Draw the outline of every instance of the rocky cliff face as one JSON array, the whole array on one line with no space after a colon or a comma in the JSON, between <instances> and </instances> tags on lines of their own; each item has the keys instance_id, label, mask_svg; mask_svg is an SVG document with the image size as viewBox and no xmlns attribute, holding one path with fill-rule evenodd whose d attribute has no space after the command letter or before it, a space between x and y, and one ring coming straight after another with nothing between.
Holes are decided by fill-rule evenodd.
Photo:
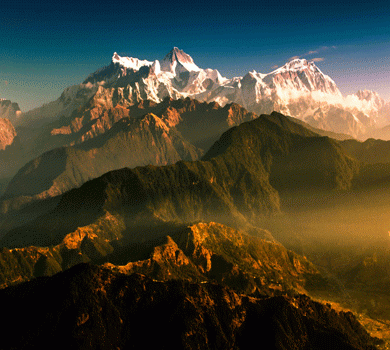
<instances>
[{"instance_id":1,"label":"rocky cliff face","mask_svg":"<svg viewBox=\"0 0 390 350\"><path fill-rule=\"evenodd\" d=\"M0 118L0 151L5 149L5 148L13 143L14 139L17 136L16 131L12 124L9 120L4 118Z\"/></svg>"}]
</instances>

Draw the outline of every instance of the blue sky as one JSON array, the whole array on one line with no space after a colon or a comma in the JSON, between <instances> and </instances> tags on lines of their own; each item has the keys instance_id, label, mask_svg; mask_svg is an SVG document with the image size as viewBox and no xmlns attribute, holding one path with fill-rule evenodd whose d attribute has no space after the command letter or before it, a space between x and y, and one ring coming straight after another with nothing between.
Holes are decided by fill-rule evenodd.
<instances>
[{"instance_id":1,"label":"blue sky","mask_svg":"<svg viewBox=\"0 0 390 350\"><path fill-rule=\"evenodd\" d=\"M362 1L347 2L337 1L276 1L270 2L236 1L176 1L159 2L145 1L93 1L74 2L70 0L60 4L52 2L15 1L2 6L0 17L0 97L18 102L23 112L58 98L65 87L82 82L88 74L109 63L113 52L148 60L161 59L175 45L192 56L196 64L203 68L217 68L225 77L242 76L252 69L266 74L295 56L316 60L319 68L334 79L343 95L365 88L376 90L386 99L390 99L390 4Z\"/></svg>"}]
</instances>

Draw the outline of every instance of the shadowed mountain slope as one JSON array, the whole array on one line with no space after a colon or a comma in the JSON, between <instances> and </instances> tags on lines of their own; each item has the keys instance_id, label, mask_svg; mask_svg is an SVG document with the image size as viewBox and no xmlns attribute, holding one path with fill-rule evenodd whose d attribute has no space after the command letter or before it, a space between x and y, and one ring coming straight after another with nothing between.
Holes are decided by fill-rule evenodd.
<instances>
[{"instance_id":1,"label":"shadowed mountain slope","mask_svg":"<svg viewBox=\"0 0 390 350\"><path fill-rule=\"evenodd\" d=\"M202 103L188 98L183 100L166 99L159 104L143 100L137 104L125 107L108 105L106 99L94 97L84 109L76 112L67 118L62 118L46 126L44 130L29 147L20 147L9 154L9 158L22 159L26 160L34 154L45 152L22 167L10 183L3 197L2 212L20 208L21 204L59 195L109 171L125 167L132 167L146 165L164 165L174 163L179 160L195 160L230 127L255 118L254 114L235 104L227 105L222 108L216 103ZM15 167L22 165L17 161ZM22 135L22 140L27 137Z\"/></svg>"},{"instance_id":2,"label":"shadowed mountain slope","mask_svg":"<svg viewBox=\"0 0 390 350\"><path fill-rule=\"evenodd\" d=\"M129 276L114 273L108 270L84 264L80 265L49 278L42 278L0 291L0 298L6 320L2 342L4 349L39 348L51 346L60 340L63 347L78 349L131 349L140 346L149 348L200 349L216 348L249 349L259 340L270 349L327 349L332 348L353 350L364 349L375 349L374 341L360 325L351 313L337 313L328 306L312 301L306 296L257 299L239 295L227 288L212 284L195 284L182 281L156 282L137 274ZM24 329L18 337L12 336L14 329Z\"/></svg>"},{"instance_id":3,"label":"shadowed mountain slope","mask_svg":"<svg viewBox=\"0 0 390 350\"><path fill-rule=\"evenodd\" d=\"M216 221L235 227L245 227L249 224L257 226L262 216L277 212L280 207L280 199L277 190L293 191L297 188L314 188L325 191L350 188L353 176L357 169L356 161L344 154L340 146L329 138L319 136L279 114L275 113L270 116L265 115L225 132L206 154L201 162L179 162L173 165L158 167L151 166L117 170L106 174L99 178L88 182L79 188L66 193L58 206L54 211L23 227L10 231L2 241L5 246L44 245L58 244L66 234L75 231L78 227L91 224L107 212L122 217L128 230L148 223L153 226L158 223L171 222Z\"/></svg>"},{"instance_id":4,"label":"shadowed mountain slope","mask_svg":"<svg viewBox=\"0 0 390 350\"><path fill-rule=\"evenodd\" d=\"M321 137L313 132L287 118L281 114L274 112L270 115L263 115L252 123L244 123L238 128L233 128L226 132L210 149L202 159L205 160L223 158L245 159L247 166L252 168L256 163L256 157L260 156L274 188L281 192L294 191L298 188L304 191L315 189L315 191L341 189L347 189L351 188L353 176L357 174L358 168L358 162L348 155L337 142L327 137Z\"/></svg>"},{"instance_id":5,"label":"shadowed mountain slope","mask_svg":"<svg viewBox=\"0 0 390 350\"><path fill-rule=\"evenodd\" d=\"M3 196L3 212L7 211L8 202L12 203L12 198L26 197L26 201L53 197L61 194L109 171L126 166L131 167L150 164L161 165L172 163L182 159L189 160L196 160L202 154L201 150L191 145L176 132L169 129L161 119L152 114L147 114L141 119L123 119L103 135L76 146L59 148L50 151L35 159L22 168L9 184L7 189Z\"/></svg>"}]
</instances>

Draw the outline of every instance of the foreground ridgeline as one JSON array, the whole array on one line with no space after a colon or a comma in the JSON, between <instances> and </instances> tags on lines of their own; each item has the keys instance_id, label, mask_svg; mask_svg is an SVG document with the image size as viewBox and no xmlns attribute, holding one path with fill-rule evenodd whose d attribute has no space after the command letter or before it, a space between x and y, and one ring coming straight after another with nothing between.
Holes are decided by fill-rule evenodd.
<instances>
[{"instance_id":1,"label":"foreground ridgeline","mask_svg":"<svg viewBox=\"0 0 390 350\"><path fill-rule=\"evenodd\" d=\"M226 287L209 283L197 284L178 280L163 282L154 281L142 275L134 274L130 276L86 264L82 264L50 278L42 278L0 291L0 301L6 322L3 326L2 349L49 348L61 341L61 346L74 349L134 349L138 348L181 349L252 349L257 344L268 349L305 349L326 350L331 349L366 350L375 349L374 342L356 320L352 313L336 312L328 306L310 300L307 296L256 298L240 295ZM22 330L15 338L15 329Z\"/></svg>"},{"instance_id":2,"label":"foreground ridgeline","mask_svg":"<svg viewBox=\"0 0 390 350\"><path fill-rule=\"evenodd\" d=\"M64 347L77 349L130 349L142 347L185 349L212 349L217 348L252 349L256 341L266 345L266 349L322 349L375 350L380 341L369 336L351 312L337 312L328 305L316 302L301 293L318 290L340 293L333 281L323 277L307 259L286 249L278 243L270 241L269 233L262 230L254 231L249 235L217 223L200 223L190 226L159 226L157 230L141 231L137 240L107 244L107 233L96 228L81 228L66 237L58 246L47 248L31 247L9 251L4 248L0 254L2 286L31 278L28 282L21 283L0 290L0 300L7 322L3 327L2 349L48 348L60 339ZM81 261L105 262L101 268ZM24 329L16 338L11 330ZM114 227L105 227L108 232Z\"/></svg>"}]
</instances>

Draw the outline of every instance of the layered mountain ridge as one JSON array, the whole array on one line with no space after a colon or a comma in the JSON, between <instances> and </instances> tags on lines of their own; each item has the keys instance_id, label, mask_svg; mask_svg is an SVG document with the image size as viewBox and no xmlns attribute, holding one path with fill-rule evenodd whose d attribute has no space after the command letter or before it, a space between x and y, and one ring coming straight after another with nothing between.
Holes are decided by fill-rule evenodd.
<instances>
[{"instance_id":1,"label":"layered mountain ridge","mask_svg":"<svg viewBox=\"0 0 390 350\"><path fill-rule=\"evenodd\" d=\"M120 134L132 125L148 124L169 135L175 127L178 138L189 135L191 126L198 125L198 134L213 128L216 135L230 124L237 125L224 132L199 161L180 161L170 165L126 168L109 172L63 195L52 209L48 210L41 216L9 231L1 240L3 249L0 255L3 269L2 282L4 286L39 276L47 276L86 261L105 263L112 270L124 273L143 272L167 287L166 280L177 278L199 282L216 281L240 292L271 295L317 288L337 288L338 284L323 277L313 265L303 257L288 251L274 240L270 232L260 229L263 217L279 213L286 195L307 191L309 198L324 193L345 192L352 188L361 166L360 162L346 153L341 143L318 134L314 130L276 112L258 117L235 104L222 107L215 103L201 103L190 99L174 100L167 98L160 104L142 100L136 106L120 107L125 113L98 113L93 117L93 109L102 107L92 99L88 108L80 111L80 124L72 124L75 118L64 118L56 123L56 130L69 130L65 133L46 131L53 137L66 137L65 144L86 135L83 141L72 146L49 151L52 157L45 160L48 165L53 165L57 153L68 152L68 156L79 147L105 146L113 135ZM34 161L24 173L18 186L16 181L14 191L29 183L28 175L35 172ZM127 145L145 130L144 126L128 134ZM75 169L92 168L80 156L80 162ZM19 221L22 211L16 210L15 217ZM81 316L79 324L86 322L87 316ZM196 123L202 115L206 124ZM357 339L359 343L364 337L360 332ZM154 139L158 149L164 148ZM332 327L329 334L339 332ZM147 139L153 132L143 136ZM194 143L200 140L190 139Z\"/></svg>"},{"instance_id":2,"label":"layered mountain ridge","mask_svg":"<svg viewBox=\"0 0 390 350\"><path fill-rule=\"evenodd\" d=\"M290 193L297 190L310 194L313 189L317 193L350 189L359 168L359 162L347 155L337 142L326 137L322 137L278 113L273 113L241 124L226 131L200 161L188 162L180 161L174 164L161 167L152 166L120 169L110 172L63 195L60 204L46 219L38 219L30 225L10 231L3 240L4 244L23 246L28 242L17 243L21 235L29 240L28 244L49 245L76 229L81 221L85 225L92 223L107 211L112 214L117 213L124 217L129 228L144 224L146 219L151 225L167 222L191 222L199 220L214 221L245 228L248 224L257 226L262 216L278 212L280 208L280 193ZM34 172L26 171L26 175L20 177L20 182L29 184L26 180ZM58 226L55 238L51 234L47 236L42 232L53 232L53 228ZM15 178L15 190L19 188Z\"/></svg>"},{"instance_id":3,"label":"layered mountain ridge","mask_svg":"<svg viewBox=\"0 0 390 350\"><path fill-rule=\"evenodd\" d=\"M35 144L35 149L43 150L58 147L44 153L22 167L9 184L2 198L2 213L28 202L55 196L81 185L87 180L100 176L109 171L125 167L134 167L142 165L166 165L181 160L197 160L228 128L258 117L236 104L226 105L222 108L217 103L201 103L192 99L178 100L166 99L160 104L145 100L134 106L122 107L111 107L103 106L93 98L87 106L78 113L79 117L71 119L63 119L50 125Z\"/></svg>"},{"instance_id":4,"label":"layered mountain ridge","mask_svg":"<svg viewBox=\"0 0 390 350\"><path fill-rule=\"evenodd\" d=\"M3 165L0 177L7 183L26 163L57 147L77 145L103 134L122 118L143 117L148 111L167 121L168 128L177 127L186 139L205 152L226 129L252 117L246 116L239 120L233 116L239 108L233 107L232 119L217 126L212 117L188 119L195 125L202 124L203 128L192 131L186 116L179 120L180 111L165 112L171 116L165 118L151 107L167 100L179 100L187 97L208 103L217 103L222 107L237 103L251 113L261 114L276 111L299 119L315 128L357 137L378 136L388 137L388 105L375 92L361 91L354 95L343 97L332 79L320 71L313 62L301 59L294 60L268 74L251 72L242 77L226 79L216 70L198 68L192 57L175 47L160 61L150 61L129 57L121 57L115 52L109 65L89 75L82 84L66 88L59 99L22 114L12 121L16 129L17 141L6 153L0 151L0 161ZM200 140L194 140L194 135L200 136ZM215 124L207 129L207 123ZM146 164L142 162L136 165Z\"/></svg>"},{"instance_id":5,"label":"layered mountain ridge","mask_svg":"<svg viewBox=\"0 0 390 350\"><path fill-rule=\"evenodd\" d=\"M265 331L278 337L281 348L295 345L310 348L327 348L326 342L318 341L318 334L326 334L336 348L357 349L374 348L374 344L351 314L339 313L296 293L315 291L343 295L345 290L338 278L353 288L372 285L379 288L387 285L386 258L378 265L375 259L364 258L354 269L348 263L344 268L349 278L328 274L324 268L318 269L305 257L283 247L263 225L284 216L283 211L290 206L298 210L327 201L327 196L353 198L358 191L364 192L374 186L382 191L389 182L390 154L388 142L369 139L363 143L348 139L347 135L321 131L315 127L362 135L386 122L386 104L376 93L361 91L349 99L360 102L350 109L332 79L323 74L312 61L294 60L268 74L251 72L241 78L225 79L215 70L199 68L190 56L175 47L162 61L146 61L114 54L110 65L90 75L81 85L67 88L58 100L17 118L13 141L0 152L0 160L10 174L22 163L27 163L10 182L1 202L2 217L0 237L0 284L4 287L39 277L56 275L50 278L39 278L22 286L6 289L3 295L43 284L45 288L65 276L61 271L80 265L64 273L70 278L70 299L64 298L64 309L76 317L61 318L60 313L48 314L77 334L108 345L108 333L101 339L94 331L97 323L115 320L124 325L128 316L114 300L125 302L135 284L144 291L152 284L151 301L156 295L174 293L169 286L176 285L182 292L183 303L203 316L185 318L186 322L197 325L197 329L189 327L181 336L190 332L207 344L227 344L231 347L244 348L243 339L252 339L252 331L275 309L274 323ZM231 308L222 309L218 297L222 287L224 298L250 307L230 320L236 329L229 328L216 316L209 324L201 308L218 305L207 309L208 313L232 312ZM100 318L93 308L83 309L75 305L79 290L88 290L109 314L107 319ZM241 106L254 110L288 111L299 120L274 112L258 116ZM288 225L289 244L297 237L294 232L301 223ZM370 274L381 271L384 281L372 283ZM156 316L162 309L149 301L145 303ZM81 346L68 332L64 339L72 346ZM114 334L118 346L128 345L127 339ZM218 340L207 333L217 324ZM123 290L116 284L111 291L111 280L126 284ZM20 344L26 345L34 336L20 338ZM99 268L79 263L90 262L106 266ZM328 237L322 250L335 241ZM318 238L315 234L304 243L309 244ZM335 261L330 258L326 262L330 267ZM61 334L60 327L52 331L57 335ZM164 318L172 310L163 309ZM147 275L155 281L133 273ZM186 292L195 289L195 295Z\"/></svg>"}]
</instances>

